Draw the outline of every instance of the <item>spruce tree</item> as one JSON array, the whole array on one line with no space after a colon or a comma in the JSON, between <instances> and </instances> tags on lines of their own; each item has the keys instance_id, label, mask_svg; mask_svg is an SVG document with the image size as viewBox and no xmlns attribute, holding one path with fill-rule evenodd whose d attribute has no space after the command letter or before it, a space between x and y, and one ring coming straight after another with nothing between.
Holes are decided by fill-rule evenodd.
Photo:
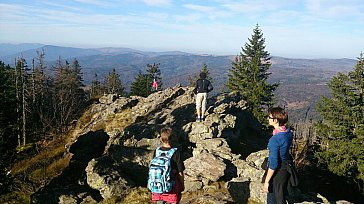
<instances>
[{"instance_id":1,"label":"spruce tree","mask_svg":"<svg viewBox=\"0 0 364 204\"><path fill-rule=\"evenodd\" d=\"M142 73L140 70L138 74L132 83L131 86L131 95L135 95L139 96L146 97L152 93L151 91L149 79L147 75Z\"/></svg>"},{"instance_id":2,"label":"spruce tree","mask_svg":"<svg viewBox=\"0 0 364 204\"><path fill-rule=\"evenodd\" d=\"M239 55L235 59L230 70L229 70L227 86L230 91L235 91L241 94L242 97L246 100L248 108L260 122L265 123L266 121L265 114L266 116L266 110L273 105L274 96L274 92L278 86L278 84L268 84L267 79L270 74L268 71L271 65L270 60L270 54L265 49L265 40L262 31L257 24L252 36L245 45Z\"/></svg>"},{"instance_id":3,"label":"spruce tree","mask_svg":"<svg viewBox=\"0 0 364 204\"><path fill-rule=\"evenodd\" d=\"M63 65L60 58L55 65L56 72L54 80L54 95L53 104L55 112L54 116L57 127L61 128L65 128L67 124L76 117L83 107L85 103L85 93L83 89L82 76L80 65L76 59L73 62L72 67L68 61Z\"/></svg>"},{"instance_id":4,"label":"spruce tree","mask_svg":"<svg viewBox=\"0 0 364 204\"><path fill-rule=\"evenodd\" d=\"M150 89L153 91L157 91L162 89L162 83L161 72L159 68L159 65L161 64L152 63L154 64L147 64L147 80L149 84L150 87L152 87L153 82L154 78L156 80L158 84L158 88L159 89L155 90Z\"/></svg>"},{"instance_id":5,"label":"spruce tree","mask_svg":"<svg viewBox=\"0 0 364 204\"><path fill-rule=\"evenodd\" d=\"M0 123L0 174L4 167L9 165L12 160L10 154L11 156L13 149L17 146L16 129L17 125L16 99L14 75L14 69L0 61Z\"/></svg>"},{"instance_id":6,"label":"spruce tree","mask_svg":"<svg viewBox=\"0 0 364 204\"><path fill-rule=\"evenodd\" d=\"M196 82L199 78L199 73L197 73L193 76L188 76L187 80L188 80L191 87L195 87L196 86ZM200 72L200 73L202 72L206 73L206 79L208 79L212 84L212 77L210 75L210 71L209 73L208 67L206 63L204 63Z\"/></svg>"},{"instance_id":7,"label":"spruce tree","mask_svg":"<svg viewBox=\"0 0 364 204\"><path fill-rule=\"evenodd\" d=\"M98 79L98 76L95 72L94 77L91 83L90 98L98 98L102 96L104 92L104 85L103 87L101 83Z\"/></svg>"},{"instance_id":8,"label":"spruce tree","mask_svg":"<svg viewBox=\"0 0 364 204\"><path fill-rule=\"evenodd\" d=\"M147 64L146 74L143 74L140 70L137 76L134 80L131 85L131 95L136 95L146 97L150 95L150 94L154 92L162 89L162 83L161 72L159 68L159 64ZM154 78L157 81L158 85L158 89L156 90L152 87Z\"/></svg>"},{"instance_id":9,"label":"spruce tree","mask_svg":"<svg viewBox=\"0 0 364 204\"><path fill-rule=\"evenodd\" d=\"M11 136L15 134L15 129L17 121L16 106L17 102L16 101L16 96L14 76L14 70L9 65L5 65L1 60L0 63L0 99L1 97L0 104L0 145L10 142Z\"/></svg>"},{"instance_id":10,"label":"spruce tree","mask_svg":"<svg viewBox=\"0 0 364 204\"><path fill-rule=\"evenodd\" d=\"M27 123L29 119L29 103L28 99L30 98L29 89L30 88L29 83L29 73L30 69L28 67L26 60L22 57L16 61L15 74L15 80L16 94L17 104L18 124L18 146L25 146L27 143L27 131L28 125Z\"/></svg>"},{"instance_id":11,"label":"spruce tree","mask_svg":"<svg viewBox=\"0 0 364 204\"><path fill-rule=\"evenodd\" d=\"M43 130L43 133L47 129L49 129L52 125L51 121L53 116L52 106L51 77L47 75L45 71L47 67L44 61L45 54L43 49L42 53L37 51L37 56L35 66L32 72L33 79L33 83L34 97L32 104L33 109L32 110L33 118L32 122L36 129Z\"/></svg>"},{"instance_id":12,"label":"spruce tree","mask_svg":"<svg viewBox=\"0 0 364 204\"><path fill-rule=\"evenodd\" d=\"M363 146L364 140L364 57L362 52L354 69L347 74L340 73L331 79L328 85L331 91L331 97L323 97L317 107L317 109L323 120L315 125L317 136L320 140L321 147L319 152L316 153L319 162L325 165L332 172L340 176L345 176L349 181L353 181L363 189L364 173L364 150Z\"/></svg>"},{"instance_id":13,"label":"spruce tree","mask_svg":"<svg viewBox=\"0 0 364 204\"><path fill-rule=\"evenodd\" d=\"M105 81L105 88L107 93L110 94L116 94L123 95L124 93L125 88L123 86L120 79L120 75L117 73L115 69L113 69L112 72L110 72Z\"/></svg>"}]
</instances>

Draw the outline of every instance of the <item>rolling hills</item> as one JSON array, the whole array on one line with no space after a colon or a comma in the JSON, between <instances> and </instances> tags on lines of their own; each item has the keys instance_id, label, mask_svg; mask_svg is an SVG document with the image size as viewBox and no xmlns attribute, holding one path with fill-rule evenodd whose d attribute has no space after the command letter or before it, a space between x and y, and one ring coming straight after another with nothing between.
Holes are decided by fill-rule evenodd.
<instances>
[{"instance_id":1,"label":"rolling hills","mask_svg":"<svg viewBox=\"0 0 364 204\"><path fill-rule=\"evenodd\" d=\"M214 92L217 93L224 90L224 85L227 80L228 74L234 55L219 56L204 54L194 54L177 51L163 52L148 52L127 48L115 48L111 47L103 48L90 48L88 49L48 45L34 44L15 45L7 44L0 44L0 60L10 65L14 63L14 59L23 56L29 64L32 58L37 58L36 50L40 51L44 50L48 69L51 69L56 60L59 59L71 61L76 57L79 62L82 69L85 84L89 84L96 73L101 81L114 67L119 74L124 84L129 87L134 78L139 71L145 71L147 64L159 63L164 87L172 86L178 83L184 85L188 85L187 77L197 74L202 67L206 63L213 79L213 83L215 88ZM276 92L277 104L287 107L291 112L291 120L295 121L302 120L306 121L317 117L314 108L317 101L321 95L329 95L329 91L326 84L330 78L340 72L347 72L355 66L356 60L350 59L296 59L272 56L272 65L270 69L271 74L268 82L279 82L280 86Z\"/></svg>"}]
</instances>

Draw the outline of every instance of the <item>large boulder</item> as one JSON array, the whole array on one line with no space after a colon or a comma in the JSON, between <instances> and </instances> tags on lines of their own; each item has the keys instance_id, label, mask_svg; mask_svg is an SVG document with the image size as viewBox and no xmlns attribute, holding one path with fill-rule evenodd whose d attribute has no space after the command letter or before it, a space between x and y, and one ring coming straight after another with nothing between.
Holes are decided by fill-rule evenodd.
<instances>
[{"instance_id":1,"label":"large boulder","mask_svg":"<svg viewBox=\"0 0 364 204\"><path fill-rule=\"evenodd\" d=\"M85 170L86 170L87 180L87 184L92 188L98 190L103 198L106 199L114 197L119 197L126 194L130 188L134 185L133 181L129 180L123 175L120 174L120 172L110 167L109 164L110 161L106 159L100 159L97 161L94 159L89 162L89 163Z\"/></svg>"},{"instance_id":2,"label":"large boulder","mask_svg":"<svg viewBox=\"0 0 364 204\"><path fill-rule=\"evenodd\" d=\"M217 157L212 154L208 153L201 153L184 161L185 166L186 168L185 172L186 176L191 178L194 180L199 180L206 179L209 181L216 181L224 175L224 172L226 168L226 164L224 163L222 159Z\"/></svg>"}]
</instances>

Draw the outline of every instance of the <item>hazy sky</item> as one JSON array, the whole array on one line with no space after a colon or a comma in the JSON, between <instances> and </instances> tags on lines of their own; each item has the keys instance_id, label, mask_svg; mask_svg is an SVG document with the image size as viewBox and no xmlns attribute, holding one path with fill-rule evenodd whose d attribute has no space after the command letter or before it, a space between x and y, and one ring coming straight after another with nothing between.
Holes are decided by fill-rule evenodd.
<instances>
[{"instance_id":1,"label":"hazy sky","mask_svg":"<svg viewBox=\"0 0 364 204\"><path fill-rule=\"evenodd\" d=\"M236 55L251 36L257 22L263 32L266 43L266 49L274 56L305 58L349 58L356 59L364 48L364 0L243 0L239 1L231 0L214 0L208 1L182 0L49 0L0 0L0 43L39 43L56 45L88 48L93 47L125 47L149 51L181 51L205 54L215 54L219 55L228 54Z\"/></svg>"}]
</instances>

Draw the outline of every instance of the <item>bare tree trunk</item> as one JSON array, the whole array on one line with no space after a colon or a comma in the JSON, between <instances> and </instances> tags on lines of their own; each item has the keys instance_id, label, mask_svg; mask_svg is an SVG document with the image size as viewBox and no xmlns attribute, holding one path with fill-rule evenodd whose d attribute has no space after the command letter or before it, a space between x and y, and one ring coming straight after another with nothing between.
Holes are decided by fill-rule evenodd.
<instances>
[{"instance_id":1,"label":"bare tree trunk","mask_svg":"<svg viewBox=\"0 0 364 204\"><path fill-rule=\"evenodd\" d=\"M22 123L23 141L23 145L27 144L26 143L26 102L27 104L26 99L26 78L25 80L26 71L24 65L24 61L22 61L21 68L22 74L21 72L22 92Z\"/></svg>"},{"instance_id":2,"label":"bare tree trunk","mask_svg":"<svg viewBox=\"0 0 364 204\"><path fill-rule=\"evenodd\" d=\"M23 122L22 120L23 124L22 130L23 132L23 145L27 144L26 143L26 106L25 89L26 88L25 84L24 75L22 78L23 87L22 85L22 93L23 97L22 95L23 107L22 112Z\"/></svg>"},{"instance_id":3,"label":"bare tree trunk","mask_svg":"<svg viewBox=\"0 0 364 204\"><path fill-rule=\"evenodd\" d=\"M21 146L21 138L20 129L19 124L20 126L20 122L19 111L20 113L19 106L19 96L18 79L18 73L19 75L18 71L17 60L15 57L15 79L16 95L16 104L17 102L16 106L17 120L18 123L17 123L18 145L19 146Z\"/></svg>"},{"instance_id":4,"label":"bare tree trunk","mask_svg":"<svg viewBox=\"0 0 364 204\"><path fill-rule=\"evenodd\" d=\"M34 108L35 100L36 100L35 93L35 80L34 76L35 66L34 57L32 60L32 96L33 106Z\"/></svg>"}]
</instances>

